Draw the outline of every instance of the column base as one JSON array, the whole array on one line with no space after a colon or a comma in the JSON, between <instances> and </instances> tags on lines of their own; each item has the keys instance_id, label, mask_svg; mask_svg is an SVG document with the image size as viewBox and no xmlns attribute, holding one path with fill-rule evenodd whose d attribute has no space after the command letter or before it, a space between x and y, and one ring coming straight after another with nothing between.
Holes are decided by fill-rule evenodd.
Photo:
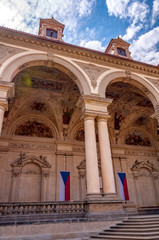
<instances>
[{"instance_id":1,"label":"column base","mask_svg":"<svg viewBox=\"0 0 159 240\"><path fill-rule=\"evenodd\" d=\"M121 201L121 198L115 193L104 193L103 195L102 193L103 199L107 201L107 200L110 201L108 200L114 201L112 200L117 201Z\"/></svg>"},{"instance_id":2,"label":"column base","mask_svg":"<svg viewBox=\"0 0 159 240\"><path fill-rule=\"evenodd\" d=\"M100 193L90 193L88 194L87 194L85 199L86 201L89 200L101 200L102 198L102 194Z\"/></svg>"}]
</instances>

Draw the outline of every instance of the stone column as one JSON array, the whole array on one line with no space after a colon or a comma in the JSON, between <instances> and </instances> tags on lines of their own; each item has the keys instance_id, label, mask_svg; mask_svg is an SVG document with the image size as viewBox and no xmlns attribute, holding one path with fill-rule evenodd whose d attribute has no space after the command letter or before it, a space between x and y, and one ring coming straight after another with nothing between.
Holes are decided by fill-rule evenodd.
<instances>
[{"instance_id":1,"label":"stone column","mask_svg":"<svg viewBox=\"0 0 159 240\"><path fill-rule=\"evenodd\" d=\"M5 107L0 105L0 134L1 136L3 122L4 115L5 109Z\"/></svg>"},{"instance_id":2,"label":"stone column","mask_svg":"<svg viewBox=\"0 0 159 240\"><path fill-rule=\"evenodd\" d=\"M99 197L100 193L99 182L99 174L98 167L97 152L96 143L95 128L94 119L96 116L92 114L85 114L84 118L85 136L85 145L86 163L86 172L87 190L87 196L94 197Z\"/></svg>"},{"instance_id":3,"label":"stone column","mask_svg":"<svg viewBox=\"0 0 159 240\"><path fill-rule=\"evenodd\" d=\"M107 121L109 117L110 116L98 116L97 120L98 122L98 129L99 147L100 151L101 167L102 176L103 188L103 192L105 195L109 195L116 194L115 183L114 177L113 166L112 162L110 144L108 130Z\"/></svg>"}]
</instances>

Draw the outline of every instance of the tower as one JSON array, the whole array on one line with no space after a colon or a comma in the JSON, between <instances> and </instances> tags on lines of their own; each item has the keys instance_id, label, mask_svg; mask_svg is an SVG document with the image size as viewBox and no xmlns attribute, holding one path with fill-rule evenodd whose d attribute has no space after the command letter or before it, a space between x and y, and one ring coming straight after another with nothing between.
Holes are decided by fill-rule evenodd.
<instances>
[{"instance_id":1,"label":"tower","mask_svg":"<svg viewBox=\"0 0 159 240\"><path fill-rule=\"evenodd\" d=\"M120 56L131 59L131 54L129 50L129 48L130 44L126 42L122 39L119 37L116 39L111 39L111 40L108 46L105 51L105 53L111 54L113 55Z\"/></svg>"},{"instance_id":2,"label":"tower","mask_svg":"<svg viewBox=\"0 0 159 240\"><path fill-rule=\"evenodd\" d=\"M40 19L39 30L39 31L38 35L44 37L46 37L50 39L54 39L56 40L63 41L62 37L64 36L63 33L65 25L64 25L56 20L52 17L51 19Z\"/></svg>"}]
</instances>

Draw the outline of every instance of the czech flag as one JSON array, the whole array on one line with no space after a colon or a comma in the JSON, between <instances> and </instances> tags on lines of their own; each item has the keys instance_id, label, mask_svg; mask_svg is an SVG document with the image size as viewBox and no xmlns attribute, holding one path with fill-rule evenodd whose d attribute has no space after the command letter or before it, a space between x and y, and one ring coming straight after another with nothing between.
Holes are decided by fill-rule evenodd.
<instances>
[{"instance_id":1,"label":"czech flag","mask_svg":"<svg viewBox=\"0 0 159 240\"><path fill-rule=\"evenodd\" d=\"M122 200L129 200L129 195L128 190L126 177L126 173L118 173L118 180L119 184L120 196Z\"/></svg>"},{"instance_id":2,"label":"czech flag","mask_svg":"<svg viewBox=\"0 0 159 240\"><path fill-rule=\"evenodd\" d=\"M70 201L70 172L66 171L60 171L60 201Z\"/></svg>"}]
</instances>

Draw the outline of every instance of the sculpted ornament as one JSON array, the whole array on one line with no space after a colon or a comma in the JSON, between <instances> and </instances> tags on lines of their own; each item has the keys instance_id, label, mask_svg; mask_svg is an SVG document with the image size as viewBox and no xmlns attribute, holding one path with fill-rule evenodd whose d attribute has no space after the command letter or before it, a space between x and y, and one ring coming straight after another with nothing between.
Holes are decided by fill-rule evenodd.
<instances>
[{"instance_id":1,"label":"sculpted ornament","mask_svg":"<svg viewBox=\"0 0 159 240\"><path fill-rule=\"evenodd\" d=\"M79 65L80 65L87 74L89 77L91 81L91 84L93 87L95 89L97 85L97 81L98 77L104 72L109 70L108 69L99 67L97 66L92 65L92 64L81 63L77 62L79 63L75 62Z\"/></svg>"},{"instance_id":2,"label":"sculpted ornament","mask_svg":"<svg viewBox=\"0 0 159 240\"><path fill-rule=\"evenodd\" d=\"M16 54L24 51L24 50L16 48L6 46L2 44L0 44L0 65L10 57Z\"/></svg>"},{"instance_id":3,"label":"sculpted ornament","mask_svg":"<svg viewBox=\"0 0 159 240\"><path fill-rule=\"evenodd\" d=\"M22 153L21 151L20 156L20 157L14 161L11 165L11 166L17 170L17 167L21 168L22 167L26 164L29 163L37 163L40 167L45 168L51 168L51 166L47 160L47 157L42 155L38 156L40 157L32 156L27 156L26 153Z\"/></svg>"},{"instance_id":4,"label":"sculpted ornament","mask_svg":"<svg viewBox=\"0 0 159 240\"><path fill-rule=\"evenodd\" d=\"M159 90L159 80L148 78L146 79L149 80L153 85L154 83L155 87L157 87Z\"/></svg>"},{"instance_id":5,"label":"sculpted ornament","mask_svg":"<svg viewBox=\"0 0 159 240\"><path fill-rule=\"evenodd\" d=\"M142 161L135 160L135 161L131 168L129 169L132 171L139 171L139 169L143 168L147 168L152 172L158 172L158 170L155 166L154 163L150 162L152 161L147 160L146 162Z\"/></svg>"}]
</instances>

